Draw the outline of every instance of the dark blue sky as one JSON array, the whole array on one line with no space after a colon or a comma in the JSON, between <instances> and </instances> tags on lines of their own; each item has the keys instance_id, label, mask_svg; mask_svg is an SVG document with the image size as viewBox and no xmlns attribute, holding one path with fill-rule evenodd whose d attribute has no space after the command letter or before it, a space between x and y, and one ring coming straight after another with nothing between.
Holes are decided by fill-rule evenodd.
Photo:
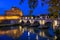
<instances>
[{"instance_id":1,"label":"dark blue sky","mask_svg":"<svg viewBox=\"0 0 60 40\"><path fill-rule=\"evenodd\" d=\"M22 11L24 15L28 15L29 13L30 8L29 8L28 4L28 0L25 0L21 5L19 4L20 0L0 0L0 15L4 15L4 11L7 10L11 9L12 6L15 6L22 10ZM41 0L38 0L38 5L35 9L33 13L33 15L46 14L48 13L48 4L44 3L44 6L42 8L41 2L42 4Z\"/></svg>"}]
</instances>

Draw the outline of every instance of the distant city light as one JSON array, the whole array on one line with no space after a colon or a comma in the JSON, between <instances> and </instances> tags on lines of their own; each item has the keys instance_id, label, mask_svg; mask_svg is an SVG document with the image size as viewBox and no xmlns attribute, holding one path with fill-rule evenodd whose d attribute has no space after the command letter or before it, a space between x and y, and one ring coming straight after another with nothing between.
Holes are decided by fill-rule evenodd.
<instances>
[{"instance_id":1,"label":"distant city light","mask_svg":"<svg viewBox=\"0 0 60 40\"><path fill-rule=\"evenodd\" d=\"M44 37L45 35L45 34L42 30L39 35Z\"/></svg>"},{"instance_id":2,"label":"distant city light","mask_svg":"<svg viewBox=\"0 0 60 40\"><path fill-rule=\"evenodd\" d=\"M56 20L54 20L53 25L53 29L57 29L56 28L58 25L58 21Z\"/></svg>"},{"instance_id":3,"label":"distant city light","mask_svg":"<svg viewBox=\"0 0 60 40\"><path fill-rule=\"evenodd\" d=\"M26 23L28 21L26 20L22 20Z\"/></svg>"},{"instance_id":4,"label":"distant city light","mask_svg":"<svg viewBox=\"0 0 60 40\"><path fill-rule=\"evenodd\" d=\"M45 24L45 20L39 20L39 23L43 25Z\"/></svg>"},{"instance_id":5,"label":"distant city light","mask_svg":"<svg viewBox=\"0 0 60 40\"><path fill-rule=\"evenodd\" d=\"M19 26L19 30L22 31L22 26Z\"/></svg>"},{"instance_id":6,"label":"distant city light","mask_svg":"<svg viewBox=\"0 0 60 40\"><path fill-rule=\"evenodd\" d=\"M20 18L19 22L21 23L22 21Z\"/></svg>"},{"instance_id":7,"label":"distant city light","mask_svg":"<svg viewBox=\"0 0 60 40\"><path fill-rule=\"evenodd\" d=\"M25 17L26 20L28 17Z\"/></svg>"},{"instance_id":8,"label":"distant city light","mask_svg":"<svg viewBox=\"0 0 60 40\"><path fill-rule=\"evenodd\" d=\"M58 24L57 20L54 20L54 21L53 25L56 26L57 26L57 22Z\"/></svg>"},{"instance_id":9,"label":"distant city light","mask_svg":"<svg viewBox=\"0 0 60 40\"><path fill-rule=\"evenodd\" d=\"M33 17L30 18L33 19Z\"/></svg>"},{"instance_id":10,"label":"distant city light","mask_svg":"<svg viewBox=\"0 0 60 40\"><path fill-rule=\"evenodd\" d=\"M6 16L5 19L19 19L19 16Z\"/></svg>"},{"instance_id":11,"label":"distant city light","mask_svg":"<svg viewBox=\"0 0 60 40\"><path fill-rule=\"evenodd\" d=\"M39 17L42 19L42 16Z\"/></svg>"},{"instance_id":12,"label":"distant city light","mask_svg":"<svg viewBox=\"0 0 60 40\"><path fill-rule=\"evenodd\" d=\"M34 20L30 20L29 19L30 23L34 23Z\"/></svg>"},{"instance_id":13,"label":"distant city light","mask_svg":"<svg viewBox=\"0 0 60 40\"><path fill-rule=\"evenodd\" d=\"M0 16L0 20L8 20L19 19L21 17L17 16Z\"/></svg>"},{"instance_id":14,"label":"distant city light","mask_svg":"<svg viewBox=\"0 0 60 40\"><path fill-rule=\"evenodd\" d=\"M31 24L31 20L29 20L30 22Z\"/></svg>"},{"instance_id":15,"label":"distant city light","mask_svg":"<svg viewBox=\"0 0 60 40\"><path fill-rule=\"evenodd\" d=\"M6 18L1 16L0 15L0 20L4 20Z\"/></svg>"},{"instance_id":16,"label":"distant city light","mask_svg":"<svg viewBox=\"0 0 60 40\"><path fill-rule=\"evenodd\" d=\"M13 29L13 33L16 34L17 32L16 28L14 31Z\"/></svg>"}]
</instances>

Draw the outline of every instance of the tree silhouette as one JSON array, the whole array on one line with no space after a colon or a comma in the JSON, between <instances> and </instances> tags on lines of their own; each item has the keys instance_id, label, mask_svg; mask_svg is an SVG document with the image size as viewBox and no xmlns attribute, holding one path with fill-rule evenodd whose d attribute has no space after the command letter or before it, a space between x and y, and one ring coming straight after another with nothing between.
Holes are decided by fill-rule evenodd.
<instances>
[{"instance_id":1,"label":"tree silhouette","mask_svg":"<svg viewBox=\"0 0 60 40\"><path fill-rule=\"evenodd\" d=\"M44 6L44 4L45 0L42 0L42 1L41 5Z\"/></svg>"},{"instance_id":2,"label":"tree silhouette","mask_svg":"<svg viewBox=\"0 0 60 40\"><path fill-rule=\"evenodd\" d=\"M28 1L29 7L30 8L35 9L37 5L38 1L39 0L30 0Z\"/></svg>"},{"instance_id":3,"label":"tree silhouette","mask_svg":"<svg viewBox=\"0 0 60 40\"><path fill-rule=\"evenodd\" d=\"M20 0L20 4L22 4L24 1L25 0Z\"/></svg>"},{"instance_id":4,"label":"tree silhouette","mask_svg":"<svg viewBox=\"0 0 60 40\"><path fill-rule=\"evenodd\" d=\"M51 18L57 18L60 10L60 1L58 0L51 0L48 2L49 6L49 11L51 15L50 14Z\"/></svg>"},{"instance_id":5,"label":"tree silhouette","mask_svg":"<svg viewBox=\"0 0 60 40\"><path fill-rule=\"evenodd\" d=\"M55 33L57 37L57 40L60 40L60 25L59 25L56 30Z\"/></svg>"},{"instance_id":6,"label":"tree silhouette","mask_svg":"<svg viewBox=\"0 0 60 40\"><path fill-rule=\"evenodd\" d=\"M46 37L48 37L50 40L52 40L52 38L54 38L54 32L52 26L54 24L52 22L47 22L45 23L45 27L50 27L47 29L43 31L45 32ZM49 31L51 31L49 32ZM50 32L52 32L50 33ZM51 33L52 33L52 34Z\"/></svg>"},{"instance_id":7,"label":"tree silhouette","mask_svg":"<svg viewBox=\"0 0 60 40\"><path fill-rule=\"evenodd\" d=\"M37 7L38 1L39 0L28 0L28 4L30 9L30 11L29 15L32 15L33 10Z\"/></svg>"}]
</instances>

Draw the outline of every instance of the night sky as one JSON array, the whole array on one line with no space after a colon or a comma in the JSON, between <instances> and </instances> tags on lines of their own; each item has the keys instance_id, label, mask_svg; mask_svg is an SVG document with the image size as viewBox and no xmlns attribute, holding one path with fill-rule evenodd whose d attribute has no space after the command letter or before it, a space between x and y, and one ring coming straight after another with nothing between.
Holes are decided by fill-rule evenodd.
<instances>
[{"instance_id":1,"label":"night sky","mask_svg":"<svg viewBox=\"0 0 60 40\"><path fill-rule=\"evenodd\" d=\"M13 6L18 8L21 9L24 15L29 15L29 11L30 9L28 5L28 0L24 0L24 1L21 5L19 4L20 0L0 0L0 15L4 15L5 14L5 10L10 10L12 8L10 7L14 7ZM48 4L44 3L44 6L41 5L42 1L40 0L38 0L38 4L36 8L34 10L32 14L33 15L46 14L48 13Z\"/></svg>"}]
</instances>

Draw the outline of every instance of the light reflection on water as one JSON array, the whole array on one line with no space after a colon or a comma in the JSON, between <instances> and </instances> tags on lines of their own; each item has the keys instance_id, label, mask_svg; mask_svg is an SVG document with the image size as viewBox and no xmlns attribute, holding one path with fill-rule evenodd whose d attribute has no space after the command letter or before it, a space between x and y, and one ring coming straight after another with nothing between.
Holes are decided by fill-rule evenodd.
<instances>
[{"instance_id":1,"label":"light reflection on water","mask_svg":"<svg viewBox=\"0 0 60 40\"><path fill-rule=\"evenodd\" d=\"M22 29L21 28L19 29L15 29L3 31L0 31L0 35L6 35L15 36L23 34L22 33Z\"/></svg>"},{"instance_id":2,"label":"light reflection on water","mask_svg":"<svg viewBox=\"0 0 60 40\"><path fill-rule=\"evenodd\" d=\"M26 38L27 37L28 38L28 33L29 33L29 35L31 37L31 40L32 38L35 39L36 38L36 34L34 33L33 29L30 28L29 30L29 32L27 31L27 28L23 28L21 26L19 26L19 29L12 29L12 30L7 30L7 31L0 31L0 35L8 35L8 36L12 36L13 38L17 38L17 37L19 38L19 37L23 39L23 38ZM43 36L45 36L44 32L42 31L40 32L40 36L38 36L38 38L43 38L44 39L44 37ZM47 39L46 37L45 39ZM39 37L42 36L42 37ZM29 32L30 32L30 33ZM32 36L33 35L33 36Z\"/></svg>"}]
</instances>

